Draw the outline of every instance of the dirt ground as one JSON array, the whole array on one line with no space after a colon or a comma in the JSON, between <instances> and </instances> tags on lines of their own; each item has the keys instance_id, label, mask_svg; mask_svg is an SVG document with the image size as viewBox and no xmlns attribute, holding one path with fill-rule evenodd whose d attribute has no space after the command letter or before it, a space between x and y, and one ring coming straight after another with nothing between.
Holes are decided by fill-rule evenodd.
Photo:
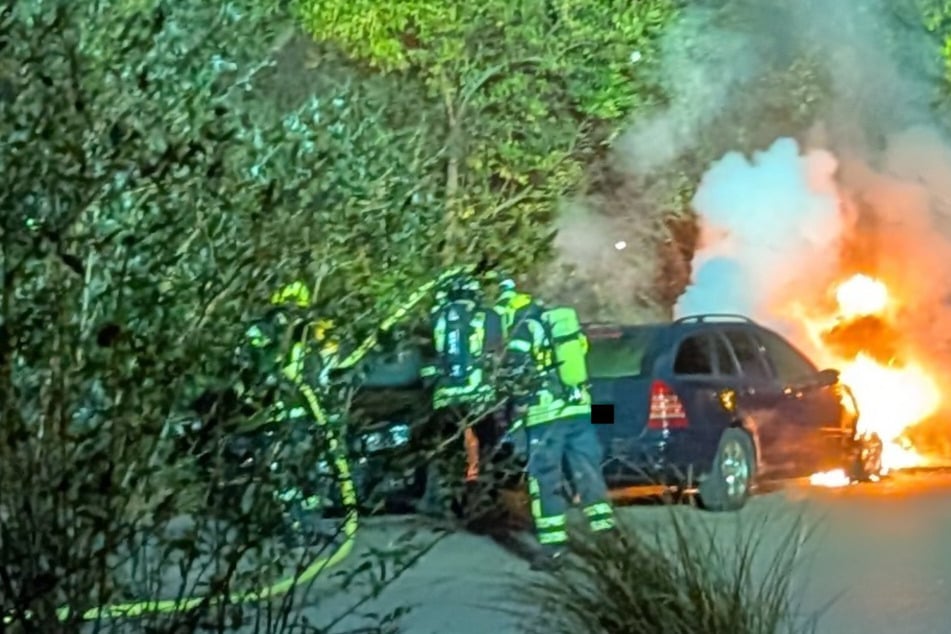
<instances>
[{"instance_id":1,"label":"dirt ground","mask_svg":"<svg viewBox=\"0 0 951 634\"><path fill-rule=\"evenodd\" d=\"M805 614L826 608L819 622L819 634L932 634L948 631L951 615L951 473L898 474L887 481L838 489L820 489L792 484L772 493L757 496L741 514L713 515L685 507L676 511L714 526L725 541L738 527L767 517L765 543L787 538L791 522L802 516L816 531L805 543L798 579ZM488 538L455 533L441 540L411 569L385 589L377 599L362 607L379 613L406 604L415 608L404 620L404 631L414 634L446 633L464 634L517 632L518 616L512 588L532 573L525 562ZM364 526L357 549L343 568L358 566L368 548L392 546L412 524L412 519L376 521ZM329 596L314 588L306 609L307 616L320 623L353 601L344 595ZM622 508L622 516L636 525L664 522L668 509L642 506ZM413 538L422 544L433 535L423 529Z\"/></svg>"}]
</instances>

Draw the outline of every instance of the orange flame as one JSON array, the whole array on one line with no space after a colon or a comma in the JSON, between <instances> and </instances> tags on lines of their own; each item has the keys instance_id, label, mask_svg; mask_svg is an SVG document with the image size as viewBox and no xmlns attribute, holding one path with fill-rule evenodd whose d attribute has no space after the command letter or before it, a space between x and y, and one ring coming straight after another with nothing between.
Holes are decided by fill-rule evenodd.
<instances>
[{"instance_id":1,"label":"orange flame","mask_svg":"<svg viewBox=\"0 0 951 634\"><path fill-rule=\"evenodd\" d=\"M935 381L922 366L913 359L901 358L898 331L891 326L900 305L884 282L864 274L856 274L834 288L836 311L825 319L803 319L814 346L819 350L826 365L839 368L842 382L851 388L859 407L858 434L877 434L884 444L882 458L883 472L925 464L925 459L902 438L906 430L936 412L941 404L940 392ZM825 486L840 486L848 480L836 471L816 474L810 479L814 484Z\"/></svg>"}]
</instances>

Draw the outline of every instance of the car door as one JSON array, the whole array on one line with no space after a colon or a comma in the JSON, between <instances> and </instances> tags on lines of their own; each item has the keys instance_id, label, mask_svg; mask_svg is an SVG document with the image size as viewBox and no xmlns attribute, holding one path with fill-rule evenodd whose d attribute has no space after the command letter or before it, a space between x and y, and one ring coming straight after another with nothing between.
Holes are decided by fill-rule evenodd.
<instances>
[{"instance_id":1,"label":"car door","mask_svg":"<svg viewBox=\"0 0 951 634\"><path fill-rule=\"evenodd\" d=\"M689 443L687 448L691 455L691 462L698 464L715 449L723 432L732 422L732 414L722 405L721 394L724 390L732 389L736 376L735 367L733 372L725 375L721 373L717 355L717 338L713 332L703 331L686 335L677 345L673 366L673 376L676 383L676 389L691 423L690 435L684 440Z\"/></svg>"},{"instance_id":2,"label":"car door","mask_svg":"<svg viewBox=\"0 0 951 634\"><path fill-rule=\"evenodd\" d=\"M588 361L592 401L597 406L609 406L613 415L613 423L596 425L596 430L605 452L604 472L609 484L621 486L640 477L641 441L649 407L650 377L645 371L645 359L657 335L657 328L637 327L606 335L589 334L590 346Z\"/></svg>"},{"instance_id":3,"label":"car door","mask_svg":"<svg viewBox=\"0 0 951 634\"><path fill-rule=\"evenodd\" d=\"M722 330L722 336L739 370L739 375L736 380L737 408L744 420L754 431L758 443L760 475L771 477L786 477L794 472L798 461L796 441L798 434L796 428L789 424L789 419L795 417L795 403L786 398L782 388L774 376L759 343L747 328L730 327Z\"/></svg>"},{"instance_id":4,"label":"car door","mask_svg":"<svg viewBox=\"0 0 951 634\"><path fill-rule=\"evenodd\" d=\"M786 399L794 404L786 409L791 413L788 423L796 426L798 437L798 475L807 475L821 469L830 462L836 462L844 441L843 409L836 382L822 381L818 369L809 359L778 334L762 328L755 334L775 375L782 385Z\"/></svg>"}]
</instances>

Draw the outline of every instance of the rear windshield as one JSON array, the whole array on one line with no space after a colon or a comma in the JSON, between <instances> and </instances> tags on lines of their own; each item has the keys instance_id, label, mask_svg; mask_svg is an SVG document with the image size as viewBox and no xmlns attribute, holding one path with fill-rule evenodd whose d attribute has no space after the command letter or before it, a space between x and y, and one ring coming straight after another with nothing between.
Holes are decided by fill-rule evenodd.
<instances>
[{"instance_id":1,"label":"rear windshield","mask_svg":"<svg viewBox=\"0 0 951 634\"><path fill-rule=\"evenodd\" d=\"M654 331L650 329L644 328L628 331L618 338L591 338L588 358L589 372L592 378L599 379L607 379L625 377L638 377L642 375L645 355L652 340Z\"/></svg>"}]
</instances>

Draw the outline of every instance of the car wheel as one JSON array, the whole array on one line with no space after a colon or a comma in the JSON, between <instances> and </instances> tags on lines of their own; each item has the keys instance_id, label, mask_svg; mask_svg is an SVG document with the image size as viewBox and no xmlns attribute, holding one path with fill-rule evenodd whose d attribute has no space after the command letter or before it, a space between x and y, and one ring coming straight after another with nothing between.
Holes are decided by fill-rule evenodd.
<instances>
[{"instance_id":1,"label":"car wheel","mask_svg":"<svg viewBox=\"0 0 951 634\"><path fill-rule=\"evenodd\" d=\"M755 478L756 464L752 440L746 432L732 427L723 433L710 471L699 486L699 502L703 508L712 511L725 511L738 510L744 506L749 496Z\"/></svg>"}]
</instances>

